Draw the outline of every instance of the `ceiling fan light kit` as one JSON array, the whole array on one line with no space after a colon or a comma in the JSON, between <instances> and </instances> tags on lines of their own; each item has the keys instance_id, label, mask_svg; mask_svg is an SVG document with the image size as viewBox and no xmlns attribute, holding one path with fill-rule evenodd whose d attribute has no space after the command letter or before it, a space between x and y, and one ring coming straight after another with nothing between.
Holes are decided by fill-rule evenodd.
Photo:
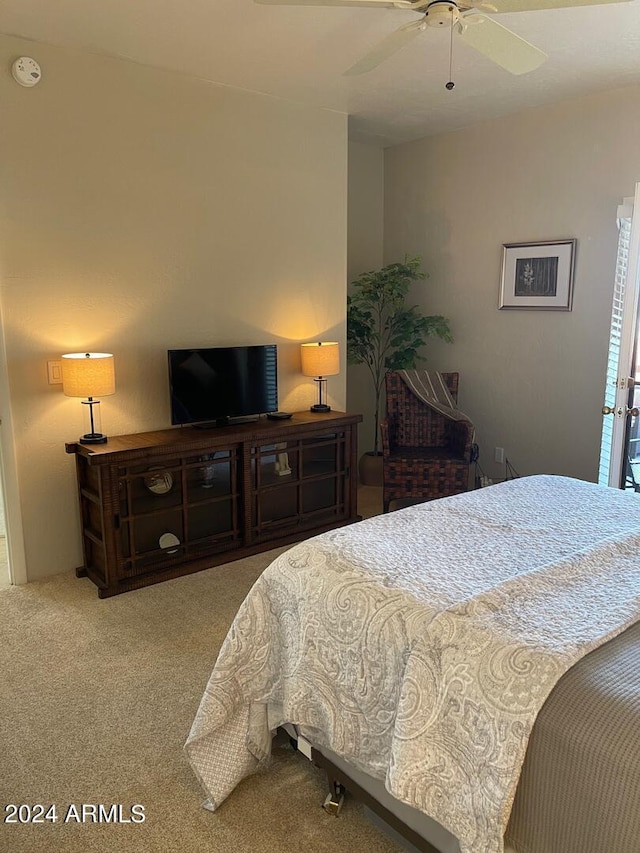
<instances>
[{"instance_id":1,"label":"ceiling fan light kit","mask_svg":"<svg viewBox=\"0 0 640 853\"><path fill-rule=\"evenodd\" d=\"M530 11L549 11L559 8L567 8L625 2L630 0L496 0L492 3L481 0L376 0L254 0L258 3L280 5L367 7L378 6L401 9L421 13L423 19L406 24L388 36L376 47L345 72L349 77L369 72L390 57L429 27L444 29L449 28L470 46L496 64L516 76L536 70L548 57L545 53L484 13L516 13ZM456 85L449 81L445 88L451 89Z\"/></svg>"},{"instance_id":2,"label":"ceiling fan light kit","mask_svg":"<svg viewBox=\"0 0 640 853\"><path fill-rule=\"evenodd\" d=\"M425 15L426 21L428 26L437 27L453 27L458 21L460 17L460 13L456 4L452 4L449 0L434 0L427 8Z\"/></svg>"}]
</instances>

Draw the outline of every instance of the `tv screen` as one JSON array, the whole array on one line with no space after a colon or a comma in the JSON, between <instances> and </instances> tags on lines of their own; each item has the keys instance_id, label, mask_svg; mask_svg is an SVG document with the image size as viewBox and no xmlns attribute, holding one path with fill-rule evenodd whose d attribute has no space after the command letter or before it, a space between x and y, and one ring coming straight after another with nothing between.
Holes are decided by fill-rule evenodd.
<instances>
[{"instance_id":1,"label":"tv screen","mask_svg":"<svg viewBox=\"0 0 640 853\"><path fill-rule=\"evenodd\" d=\"M277 348L275 344L256 346L243 346L169 350L168 355L171 404L171 422L175 425L205 422L224 422L231 418L252 416L277 410Z\"/></svg>"}]
</instances>

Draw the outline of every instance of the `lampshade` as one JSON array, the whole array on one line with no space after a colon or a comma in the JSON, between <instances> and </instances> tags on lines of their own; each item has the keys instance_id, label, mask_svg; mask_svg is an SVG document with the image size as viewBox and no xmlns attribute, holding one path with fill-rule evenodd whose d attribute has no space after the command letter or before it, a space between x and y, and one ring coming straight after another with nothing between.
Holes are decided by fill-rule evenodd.
<instances>
[{"instance_id":1,"label":"lampshade","mask_svg":"<svg viewBox=\"0 0 640 853\"><path fill-rule=\"evenodd\" d=\"M335 375L339 373L339 346L338 342L314 342L301 344L301 353L302 373L307 376L318 377Z\"/></svg>"},{"instance_id":2,"label":"lampshade","mask_svg":"<svg viewBox=\"0 0 640 853\"><path fill-rule=\"evenodd\" d=\"M71 397L100 397L115 394L114 356L109 353L72 353L62 355L62 381L64 394Z\"/></svg>"}]
</instances>

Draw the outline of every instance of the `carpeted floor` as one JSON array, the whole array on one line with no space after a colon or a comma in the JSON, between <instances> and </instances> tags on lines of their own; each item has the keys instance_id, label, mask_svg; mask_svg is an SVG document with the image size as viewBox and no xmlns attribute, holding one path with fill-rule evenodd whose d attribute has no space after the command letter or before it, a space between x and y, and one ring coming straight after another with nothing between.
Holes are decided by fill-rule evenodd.
<instances>
[{"instance_id":1,"label":"carpeted floor","mask_svg":"<svg viewBox=\"0 0 640 853\"><path fill-rule=\"evenodd\" d=\"M202 853L297 851L396 851L400 849L367 821L360 806L350 799L337 819L320 809L326 790L323 774L288 748L276 749L271 767L243 782L215 815L201 808L203 794L181 751L220 645L242 599L275 552L271 552L109 599L98 600L94 584L69 572L46 580L0 591L0 799L1 803L57 805L57 822L0 825L0 853L93 853ZM126 818L133 803L145 806L145 823L107 824L64 822L69 804L121 804ZM360 510L365 516L379 512L380 490L363 491Z\"/></svg>"}]
</instances>

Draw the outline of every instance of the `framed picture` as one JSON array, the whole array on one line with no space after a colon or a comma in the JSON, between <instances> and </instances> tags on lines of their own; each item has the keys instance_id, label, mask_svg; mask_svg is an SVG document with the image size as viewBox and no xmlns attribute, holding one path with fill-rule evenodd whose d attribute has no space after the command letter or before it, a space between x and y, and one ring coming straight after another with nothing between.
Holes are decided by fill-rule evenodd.
<instances>
[{"instance_id":1,"label":"framed picture","mask_svg":"<svg viewBox=\"0 0 640 853\"><path fill-rule=\"evenodd\" d=\"M576 239L510 244L503 244L502 274L499 307L501 309L572 310L573 283L576 246Z\"/></svg>"}]
</instances>

